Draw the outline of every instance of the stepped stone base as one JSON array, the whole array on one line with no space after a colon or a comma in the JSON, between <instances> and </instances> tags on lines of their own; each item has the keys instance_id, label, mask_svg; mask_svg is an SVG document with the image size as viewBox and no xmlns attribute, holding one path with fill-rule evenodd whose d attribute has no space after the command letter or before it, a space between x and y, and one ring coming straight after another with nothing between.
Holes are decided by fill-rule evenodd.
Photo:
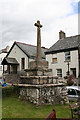
<instances>
[{"instance_id":1,"label":"stepped stone base","mask_svg":"<svg viewBox=\"0 0 80 120\"><path fill-rule=\"evenodd\" d=\"M22 76L19 78L21 78L19 82L19 83L24 84L38 85L49 84L53 84L58 83L58 81L57 77L48 76L50 77L46 76Z\"/></svg>"},{"instance_id":2,"label":"stepped stone base","mask_svg":"<svg viewBox=\"0 0 80 120\"><path fill-rule=\"evenodd\" d=\"M30 62L30 68L25 70L25 76L21 76L20 79L20 81L19 82L22 87L21 86L20 93L20 99L23 99L28 100L33 103L38 105L47 104L56 104L54 103L61 104L59 103L63 104L68 102L65 87L64 85L60 86L58 85L58 81L57 77L53 77L52 74L52 69L48 69L48 62L46 61L34 61Z\"/></svg>"},{"instance_id":3,"label":"stepped stone base","mask_svg":"<svg viewBox=\"0 0 80 120\"><path fill-rule=\"evenodd\" d=\"M52 76L52 69L42 68L29 68L31 69L26 69L25 71L27 76Z\"/></svg>"}]
</instances>

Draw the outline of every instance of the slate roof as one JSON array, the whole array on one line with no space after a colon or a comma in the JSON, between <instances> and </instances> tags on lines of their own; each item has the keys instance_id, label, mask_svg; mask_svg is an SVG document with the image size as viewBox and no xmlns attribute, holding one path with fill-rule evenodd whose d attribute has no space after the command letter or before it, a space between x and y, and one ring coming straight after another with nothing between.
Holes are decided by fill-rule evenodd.
<instances>
[{"instance_id":1,"label":"slate roof","mask_svg":"<svg viewBox=\"0 0 80 120\"><path fill-rule=\"evenodd\" d=\"M3 53L7 53L6 47L5 49L0 50L0 54Z\"/></svg>"},{"instance_id":2,"label":"slate roof","mask_svg":"<svg viewBox=\"0 0 80 120\"><path fill-rule=\"evenodd\" d=\"M18 65L19 64L15 58L4 58L2 62L2 64L6 65L7 64L13 65L11 64L15 65Z\"/></svg>"},{"instance_id":3,"label":"slate roof","mask_svg":"<svg viewBox=\"0 0 80 120\"><path fill-rule=\"evenodd\" d=\"M11 49L7 55L6 57L7 57L14 46L15 44L29 57L35 59L36 55L36 46L23 43L19 42L14 42L14 43ZM42 47L41 50L41 54L43 59L45 59L45 54L46 50L49 50L46 48Z\"/></svg>"},{"instance_id":4,"label":"slate roof","mask_svg":"<svg viewBox=\"0 0 80 120\"><path fill-rule=\"evenodd\" d=\"M80 46L80 35L76 35L76 36L67 37L59 40L45 52L45 54L56 53L60 52L65 51L76 49L78 49L78 46Z\"/></svg>"}]
</instances>

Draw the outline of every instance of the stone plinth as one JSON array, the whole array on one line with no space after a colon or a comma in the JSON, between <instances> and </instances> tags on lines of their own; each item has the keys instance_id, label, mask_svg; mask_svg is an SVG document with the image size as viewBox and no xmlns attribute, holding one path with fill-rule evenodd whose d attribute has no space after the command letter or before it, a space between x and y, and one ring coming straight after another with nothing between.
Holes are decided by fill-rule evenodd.
<instances>
[{"instance_id":1,"label":"stone plinth","mask_svg":"<svg viewBox=\"0 0 80 120\"><path fill-rule=\"evenodd\" d=\"M34 85L36 86L33 85L29 85L21 88L20 91L20 97L19 98L21 99L28 100L33 103L37 105L48 104L62 104L69 103L67 95L67 90L65 86L64 85L60 85L56 84L57 85L36 85L38 86Z\"/></svg>"},{"instance_id":2,"label":"stone plinth","mask_svg":"<svg viewBox=\"0 0 80 120\"><path fill-rule=\"evenodd\" d=\"M26 76L52 76L52 69L42 68L33 68L29 69L26 69L25 72L26 72Z\"/></svg>"},{"instance_id":3,"label":"stone plinth","mask_svg":"<svg viewBox=\"0 0 80 120\"><path fill-rule=\"evenodd\" d=\"M30 64L30 69L39 68L47 68L48 70L48 61L31 61Z\"/></svg>"}]
</instances>

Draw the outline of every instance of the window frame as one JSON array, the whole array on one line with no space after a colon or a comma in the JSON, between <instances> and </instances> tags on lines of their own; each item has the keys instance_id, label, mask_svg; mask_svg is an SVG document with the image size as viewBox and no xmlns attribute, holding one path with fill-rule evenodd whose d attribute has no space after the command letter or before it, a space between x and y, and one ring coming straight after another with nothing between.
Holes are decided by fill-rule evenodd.
<instances>
[{"instance_id":1,"label":"window frame","mask_svg":"<svg viewBox=\"0 0 80 120\"><path fill-rule=\"evenodd\" d=\"M58 63L57 62L57 57L53 58L52 57L52 64ZM53 59L56 59L56 61L54 60Z\"/></svg>"},{"instance_id":2,"label":"window frame","mask_svg":"<svg viewBox=\"0 0 80 120\"><path fill-rule=\"evenodd\" d=\"M57 70L57 74L58 78L62 78L62 70L62 69L58 69ZM60 70L61 70L60 72L59 70Z\"/></svg>"},{"instance_id":3,"label":"window frame","mask_svg":"<svg viewBox=\"0 0 80 120\"><path fill-rule=\"evenodd\" d=\"M69 62L70 60L71 62L71 56L70 51L66 51L68 52L65 52L65 61Z\"/></svg>"},{"instance_id":4,"label":"window frame","mask_svg":"<svg viewBox=\"0 0 80 120\"><path fill-rule=\"evenodd\" d=\"M57 63L58 58L57 60L57 54L52 54L52 65L53 64ZM53 59L56 59L56 61L54 60Z\"/></svg>"}]
</instances>

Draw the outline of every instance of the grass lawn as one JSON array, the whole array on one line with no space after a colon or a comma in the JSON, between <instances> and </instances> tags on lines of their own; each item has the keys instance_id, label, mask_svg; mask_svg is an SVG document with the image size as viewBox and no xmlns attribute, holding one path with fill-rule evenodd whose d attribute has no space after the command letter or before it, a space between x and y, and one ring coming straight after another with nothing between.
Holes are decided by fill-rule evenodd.
<instances>
[{"instance_id":1,"label":"grass lawn","mask_svg":"<svg viewBox=\"0 0 80 120\"><path fill-rule=\"evenodd\" d=\"M56 111L57 118L71 118L71 113L68 105L48 105L40 106L36 106L28 102L21 101L16 97L5 97L4 99L3 97L2 104L2 117L5 118L45 118L51 111L52 113L52 109L55 109Z\"/></svg>"}]
</instances>

